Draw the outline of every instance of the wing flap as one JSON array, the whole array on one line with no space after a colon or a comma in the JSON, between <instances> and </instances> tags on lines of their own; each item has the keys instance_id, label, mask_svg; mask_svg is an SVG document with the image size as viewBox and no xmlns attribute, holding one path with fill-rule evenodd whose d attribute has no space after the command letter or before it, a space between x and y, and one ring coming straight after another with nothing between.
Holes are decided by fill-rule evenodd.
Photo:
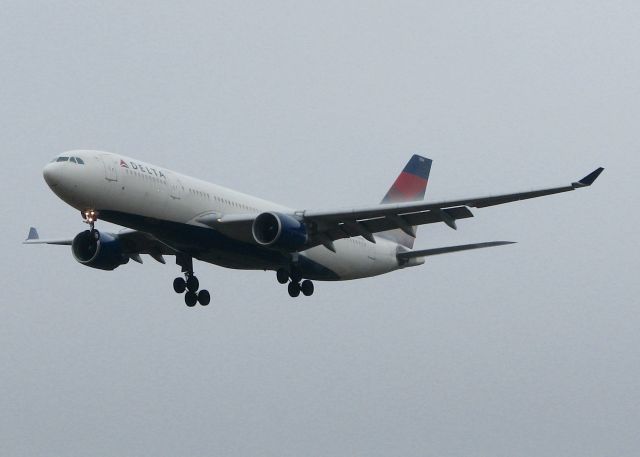
<instances>
[{"instance_id":1,"label":"wing flap","mask_svg":"<svg viewBox=\"0 0 640 457\"><path fill-rule=\"evenodd\" d=\"M410 226L421 225L442 222L450 219L454 220L473 217L473 215L469 209L465 207L457 207L444 210L427 211L392 217L381 217L356 221L337 220L334 225L318 233L325 235L332 241L345 238L361 236L370 241L375 243L375 239L370 235L376 233L394 229L402 228L397 218L400 217L404 220L403 224ZM316 235L311 235L312 240L310 244L313 246L323 244L322 240Z\"/></svg>"},{"instance_id":2,"label":"wing flap","mask_svg":"<svg viewBox=\"0 0 640 457\"><path fill-rule=\"evenodd\" d=\"M162 255L175 255L177 251L168 245L159 240L149 233L132 230L124 230L115 235L122 243L125 254L147 254L151 256L159 262L164 263L163 258L161 261Z\"/></svg>"}]
</instances>

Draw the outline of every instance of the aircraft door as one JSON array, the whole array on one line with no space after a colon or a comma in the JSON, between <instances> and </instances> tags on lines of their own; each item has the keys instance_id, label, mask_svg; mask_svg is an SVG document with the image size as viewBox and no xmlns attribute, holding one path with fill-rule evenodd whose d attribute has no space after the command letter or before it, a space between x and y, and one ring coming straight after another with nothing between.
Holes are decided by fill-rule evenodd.
<instances>
[{"instance_id":1,"label":"aircraft door","mask_svg":"<svg viewBox=\"0 0 640 457\"><path fill-rule=\"evenodd\" d=\"M101 156L101 160L104 166L105 172L105 179L110 182L118 182L118 158L111 156L105 155Z\"/></svg>"}]
</instances>

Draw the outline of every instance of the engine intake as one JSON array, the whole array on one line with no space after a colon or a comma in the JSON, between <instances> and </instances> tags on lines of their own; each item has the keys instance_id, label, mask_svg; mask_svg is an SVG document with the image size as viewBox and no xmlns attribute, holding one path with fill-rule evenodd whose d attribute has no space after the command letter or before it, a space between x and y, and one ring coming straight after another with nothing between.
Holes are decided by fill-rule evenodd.
<instances>
[{"instance_id":1,"label":"engine intake","mask_svg":"<svg viewBox=\"0 0 640 457\"><path fill-rule=\"evenodd\" d=\"M255 241L260 245L276 249L292 252L300 250L307 243L308 237L307 231L305 225L297 219L289 215L273 212L265 212L257 216L253 223L252 232Z\"/></svg>"},{"instance_id":2,"label":"engine intake","mask_svg":"<svg viewBox=\"0 0 640 457\"><path fill-rule=\"evenodd\" d=\"M72 252L75 260L84 265L94 268L105 270L112 270L121 265L125 264L129 261L129 257L123 252L120 241L115 237L109 234L105 234L95 231L86 230L76 235L72 243Z\"/></svg>"}]
</instances>

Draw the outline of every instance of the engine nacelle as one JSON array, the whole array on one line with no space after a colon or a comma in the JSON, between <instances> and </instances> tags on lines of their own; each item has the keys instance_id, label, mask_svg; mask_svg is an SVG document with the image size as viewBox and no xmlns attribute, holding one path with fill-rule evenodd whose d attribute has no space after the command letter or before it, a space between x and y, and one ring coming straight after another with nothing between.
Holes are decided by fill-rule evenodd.
<instances>
[{"instance_id":1,"label":"engine nacelle","mask_svg":"<svg viewBox=\"0 0 640 457\"><path fill-rule=\"evenodd\" d=\"M305 225L294 217L288 215L275 212L265 212L257 216L253 223L252 230L253 238L258 244L263 246L286 251L293 252L297 251L307 243L308 237L307 231Z\"/></svg>"},{"instance_id":2,"label":"engine nacelle","mask_svg":"<svg viewBox=\"0 0 640 457\"><path fill-rule=\"evenodd\" d=\"M75 260L84 265L94 268L105 270L112 270L128 262L129 258L123 251L119 240L111 235L87 230L76 235L72 243L72 252ZM96 234L98 235L96 240Z\"/></svg>"}]
</instances>

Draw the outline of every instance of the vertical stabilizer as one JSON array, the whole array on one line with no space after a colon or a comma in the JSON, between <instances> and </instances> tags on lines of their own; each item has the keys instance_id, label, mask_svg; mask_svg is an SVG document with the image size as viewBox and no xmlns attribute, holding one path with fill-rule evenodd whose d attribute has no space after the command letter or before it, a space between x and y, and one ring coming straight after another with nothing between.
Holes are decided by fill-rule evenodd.
<instances>
[{"instance_id":1,"label":"vertical stabilizer","mask_svg":"<svg viewBox=\"0 0 640 457\"><path fill-rule=\"evenodd\" d=\"M432 160L418 155L413 155L385 196L381 203L384 204L415 201L423 200L425 194L432 163ZM402 229L398 229L379 233L378 236L388 239L409 248L413 247L415 238L406 233ZM413 227L414 234L417 227Z\"/></svg>"}]
</instances>

